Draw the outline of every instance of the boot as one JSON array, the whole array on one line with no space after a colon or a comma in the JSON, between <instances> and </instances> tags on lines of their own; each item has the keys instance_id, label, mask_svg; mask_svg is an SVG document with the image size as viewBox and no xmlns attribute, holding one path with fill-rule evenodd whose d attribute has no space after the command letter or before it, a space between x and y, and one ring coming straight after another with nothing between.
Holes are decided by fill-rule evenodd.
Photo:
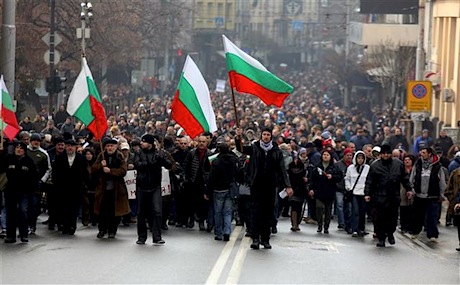
<instances>
[{"instance_id":1,"label":"boot","mask_svg":"<svg viewBox=\"0 0 460 285\"><path fill-rule=\"evenodd\" d=\"M298 221L297 212L293 211L291 211L291 222L292 228L291 226L291 231L297 231L301 230L299 228Z\"/></svg>"},{"instance_id":2,"label":"boot","mask_svg":"<svg viewBox=\"0 0 460 285\"><path fill-rule=\"evenodd\" d=\"M250 249L253 249L258 250L260 247L260 240L258 239L253 239L253 242L250 247L252 248Z\"/></svg>"}]
</instances>

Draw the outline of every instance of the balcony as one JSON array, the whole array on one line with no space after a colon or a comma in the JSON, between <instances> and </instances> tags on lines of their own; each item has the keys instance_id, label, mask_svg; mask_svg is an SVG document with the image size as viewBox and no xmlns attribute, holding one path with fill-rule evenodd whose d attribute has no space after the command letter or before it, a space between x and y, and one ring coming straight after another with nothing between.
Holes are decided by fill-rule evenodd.
<instances>
[{"instance_id":1,"label":"balcony","mask_svg":"<svg viewBox=\"0 0 460 285\"><path fill-rule=\"evenodd\" d=\"M386 24L370 23L350 22L350 34L349 38L350 42L363 46L375 46L380 44L383 42L390 40L396 44L403 46L417 46L418 30L418 25L414 24Z\"/></svg>"}]
</instances>

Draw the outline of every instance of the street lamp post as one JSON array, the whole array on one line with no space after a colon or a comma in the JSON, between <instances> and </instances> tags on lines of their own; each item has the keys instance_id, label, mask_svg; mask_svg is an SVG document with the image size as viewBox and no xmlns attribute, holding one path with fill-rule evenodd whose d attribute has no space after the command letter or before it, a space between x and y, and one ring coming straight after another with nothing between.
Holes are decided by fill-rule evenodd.
<instances>
[{"instance_id":1,"label":"street lamp post","mask_svg":"<svg viewBox=\"0 0 460 285\"><path fill-rule=\"evenodd\" d=\"M81 9L80 17L81 23L81 28L77 28L77 38L82 38L81 47L82 56L83 58L86 54L86 39L90 39L90 28L86 27L90 25L89 24L93 17L93 13L92 12L93 8L91 3L87 1L80 3Z\"/></svg>"}]
</instances>

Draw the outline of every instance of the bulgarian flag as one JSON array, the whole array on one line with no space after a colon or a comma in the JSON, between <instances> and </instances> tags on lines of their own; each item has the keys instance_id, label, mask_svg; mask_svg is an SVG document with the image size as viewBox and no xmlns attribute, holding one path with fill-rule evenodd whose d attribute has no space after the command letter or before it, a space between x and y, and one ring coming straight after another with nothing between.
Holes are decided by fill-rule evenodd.
<instances>
[{"instance_id":1,"label":"bulgarian flag","mask_svg":"<svg viewBox=\"0 0 460 285\"><path fill-rule=\"evenodd\" d=\"M224 35L223 36L224 47L226 56L227 69L229 73L230 84L232 88L235 88L238 92L250 94L257 96L267 105L274 105L280 108L288 95L293 91L293 87L268 71L261 63L243 51L234 44Z\"/></svg>"},{"instance_id":2,"label":"bulgarian flag","mask_svg":"<svg viewBox=\"0 0 460 285\"><path fill-rule=\"evenodd\" d=\"M101 98L98 91L91 72L87 64L86 58L82 57L82 69L76 80L75 84L70 94L67 105L67 112L72 116L74 116L87 126L88 130L94 135L95 139L100 140L104 137L107 129L108 128L105 110L101 103Z\"/></svg>"},{"instance_id":3,"label":"bulgarian flag","mask_svg":"<svg viewBox=\"0 0 460 285\"><path fill-rule=\"evenodd\" d=\"M187 56L178 86L171 107L171 116L186 132L192 139L205 132L213 132L217 130L215 115L211 103L209 88L204 79L200 71L190 56Z\"/></svg>"},{"instance_id":4,"label":"bulgarian flag","mask_svg":"<svg viewBox=\"0 0 460 285\"><path fill-rule=\"evenodd\" d=\"M0 119L0 128L2 132L8 139L13 140L16 136L20 130L17 120L12 102L4 81L3 74L0 79L0 87L1 91L0 102L0 108L1 112Z\"/></svg>"}]
</instances>

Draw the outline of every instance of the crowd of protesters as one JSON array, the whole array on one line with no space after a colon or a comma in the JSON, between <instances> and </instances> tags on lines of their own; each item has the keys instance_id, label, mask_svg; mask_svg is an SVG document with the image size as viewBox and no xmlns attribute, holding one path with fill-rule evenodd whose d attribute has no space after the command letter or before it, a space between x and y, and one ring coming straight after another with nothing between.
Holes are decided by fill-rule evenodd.
<instances>
[{"instance_id":1,"label":"crowd of protesters","mask_svg":"<svg viewBox=\"0 0 460 285\"><path fill-rule=\"evenodd\" d=\"M286 100L281 108L267 106L255 96L236 95L236 117L230 93L211 92L218 130L191 139L181 127L170 119L170 107L174 91L171 87L161 96L139 97L134 105L106 115L109 128L103 141L95 141L85 126L68 115L62 105L55 114L48 114L44 108L33 120L26 116L20 123L22 129L15 141L5 141L1 160L2 188L1 234L7 243L16 242L16 227L19 226L19 238L23 243L36 232L37 217L46 209L49 219L45 222L50 230L58 230L65 234L75 235L77 216L81 218L83 225L98 225L98 238L115 238L118 225L137 223L138 245L147 241L147 228L151 229L154 243L164 244L161 233L170 226L193 228L197 224L200 231L214 232L216 240L229 241L232 218L238 226L246 225L246 235L253 238L252 249L271 248L269 236L277 233L278 216L290 216L293 232L299 231L301 222L316 224L318 233L329 234L331 219L337 215L338 228L357 238L367 235L366 221L372 222L378 248L395 243L394 234L399 221L400 230L416 238L424 228L431 242L437 242L442 200L450 200L445 226L459 225L460 145L456 144L442 130L437 137L425 128L413 142L407 139L402 121L410 117L403 111L389 113L372 107L369 100L364 97L358 99L351 111L345 111L337 102L341 95L337 80L330 68L319 71L288 72L282 77L294 86L294 92ZM128 199L124 177L129 170L137 170L136 199ZM169 170L172 195L161 196L162 167ZM239 193L235 196L230 192L236 183Z\"/></svg>"}]
</instances>

